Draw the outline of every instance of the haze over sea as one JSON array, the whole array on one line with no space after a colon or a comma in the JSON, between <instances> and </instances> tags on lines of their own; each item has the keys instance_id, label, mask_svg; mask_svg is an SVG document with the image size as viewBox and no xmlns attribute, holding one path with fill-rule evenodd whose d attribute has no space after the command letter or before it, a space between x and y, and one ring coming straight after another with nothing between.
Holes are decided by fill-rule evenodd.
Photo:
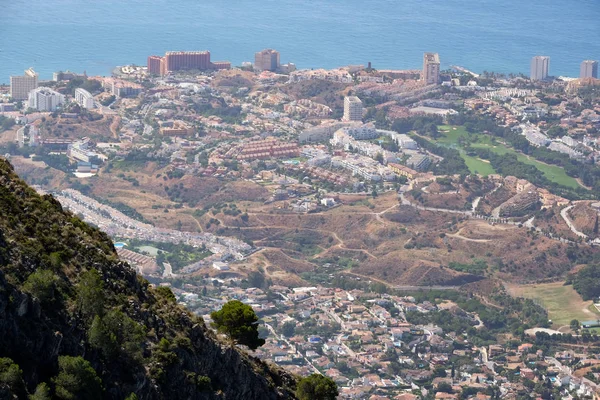
<instances>
[{"instance_id":1,"label":"haze over sea","mask_svg":"<svg viewBox=\"0 0 600 400\"><path fill-rule=\"evenodd\" d=\"M423 51L439 52L443 68L458 64L474 71L522 72L528 75L530 58L535 55L551 56L550 71L552 75L578 76L580 62L585 59L600 59L600 0L303 0L232 0L228 1L190 0L0 0L0 82L8 82L10 75L22 74L24 69L33 66L44 79L50 79L53 71L69 69L80 73L86 70L88 75L109 74L114 66L129 64L146 65L146 56L172 50L210 50L212 60L228 60L238 66L244 61L253 61L253 52L269 47L280 50L282 62L295 62L299 68L331 68L351 64L365 64L370 60L374 67L400 69L421 68Z\"/></svg>"}]
</instances>

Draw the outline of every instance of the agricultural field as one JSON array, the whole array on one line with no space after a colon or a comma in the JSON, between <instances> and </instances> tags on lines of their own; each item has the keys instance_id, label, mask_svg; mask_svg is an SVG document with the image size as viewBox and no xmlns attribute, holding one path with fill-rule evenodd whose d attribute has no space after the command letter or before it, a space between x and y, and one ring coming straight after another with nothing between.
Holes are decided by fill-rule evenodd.
<instances>
[{"instance_id":1,"label":"agricultural field","mask_svg":"<svg viewBox=\"0 0 600 400\"><path fill-rule=\"evenodd\" d=\"M470 134L461 126L455 126L443 125L438 128L443 137L431 141L443 146L455 148L460 151L461 155L471 172L486 176L496 172L488 162L477 157L469 156L460 145L461 140L469 140L473 148L485 148L497 154L515 154L520 162L534 166L543 173L546 178L558 184L571 188L577 188L580 186L575 179L567 175L561 167L543 163L518 152L502 143L497 141L491 136L483 134Z\"/></svg>"}]
</instances>

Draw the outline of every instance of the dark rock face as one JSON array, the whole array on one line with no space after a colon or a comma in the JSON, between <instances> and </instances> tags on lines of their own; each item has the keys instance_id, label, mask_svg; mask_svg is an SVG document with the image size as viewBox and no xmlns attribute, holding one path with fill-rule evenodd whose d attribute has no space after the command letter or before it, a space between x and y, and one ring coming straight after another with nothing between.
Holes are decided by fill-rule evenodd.
<instances>
[{"instance_id":1,"label":"dark rock face","mask_svg":"<svg viewBox=\"0 0 600 400\"><path fill-rule=\"evenodd\" d=\"M296 382L294 377L275 367L264 363L235 348L219 342L199 318L163 296L126 264L119 261L109 238L102 232L87 225L71 214L63 211L59 203L50 196L39 196L15 175L9 163L0 158L0 357L9 357L22 369L23 388L31 394L39 383L45 382L53 389L53 379L59 373L58 358L63 355L80 356L89 361L102 381L102 398L123 399L133 392L141 399L293 399ZM119 357L109 357L90 341L91 322L78 310L77 293L82 274L92 269L97 270L102 279L105 311L118 310L144 330L143 339L135 344L139 357L130 356L120 343ZM39 270L52 271L56 280L50 297L40 301L25 284L31 274ZM23 393L12 386L0 385L0 399Z\"/></svg>"}]
</instances>

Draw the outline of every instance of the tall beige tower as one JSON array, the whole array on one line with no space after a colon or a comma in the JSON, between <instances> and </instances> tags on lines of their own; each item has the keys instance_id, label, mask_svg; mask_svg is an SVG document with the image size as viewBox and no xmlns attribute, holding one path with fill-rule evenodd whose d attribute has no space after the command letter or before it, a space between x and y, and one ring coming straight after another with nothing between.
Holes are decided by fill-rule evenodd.
<instances>
[{"instance_id":1,"label":"tall beige tower","mask_svg":"<svg viewBox=\"0 0 600 400\"><path fill-rule=\"evenodd\" d=\"M254 68L259 71L270 71L275 72L280 66L280 54L276 50L270 49L265 49L255 54L255 59Z\"/></svg>"},{"instance_id":2,"label":"tall beige tower","mask_svg":"<svg viewBox=\"0 0 600 400\"><path fill-rule=\"evenodd\" d=\"M347 96L344 100L344 110L343 121L362 121L363 106L362 102L358 97L354 96Z\"/></svg>"},{"instance_id":3,"label":"tall beige tower","mask_svg":"<svg viewBox=\"0 0 600 400\"><path fill-rule=\"evenodd\" d=\"M423 64L423 81L427 84L438 84L439 82L440 64L439 53L424 53Z\"/></svg>"},{"instance_id":4,"label":"tall beige tower","mask_svg":"<svg viewBox=\"0 0 600 400\"><path fill-rule=\"evenodd\" d=\"M531 61L531 68L530 79L534 81L546 79L549 75L549 67L550 57L546 56L534 56Z\"/></svg>"},{"instance_id":5,"label":"tall beige tower","mask_svg":"<svg viewBox=\"0 0 600 400\"><path fill-rule=\"evenodd\" d=\"M580 72L580 78L598 78L598 61L590 60L586 60L581 63Z\"/></svg>"},{"instance_id":6,"label":"tall beige tower","mask_svg":"<svg viewBox=\"0 0 600 400\"><path fill-rule=\"evenodd\" d=\"M32 68L28 68L30 69L26 70L24 76L10 76L10 95L13 100L27 100L28 98L29 92L37 88L38 86L38 75Z\"/></svg>"}]
</instances>

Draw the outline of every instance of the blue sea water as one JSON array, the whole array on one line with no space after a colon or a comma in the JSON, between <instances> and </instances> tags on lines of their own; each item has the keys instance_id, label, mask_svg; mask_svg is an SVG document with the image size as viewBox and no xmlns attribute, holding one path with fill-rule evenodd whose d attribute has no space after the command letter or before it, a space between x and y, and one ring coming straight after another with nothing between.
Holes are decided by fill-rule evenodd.
<instances>
[{"instance_id":1,"label":"blue sea water","mask_svg":"<svg viewBox=\"0 0 600 400\"><path fill-rule=\"evenodd\" d=\"M11 74L22 74L23 70L32 66L47 80L53 71L69 69L90 74L109 74L113 66L131 63L145 65L147 55L162 54L168 50L211 50L213 60L230 60L234 65L253 60L253 52L269 47L280 50L282 62L294 62L301 68L330 67L371 62L375 68L421 68L423 51L439 52L443 66L460 65L475 71L522 72L528 75L530 58L535 55L551 56L550 71L552 75L578 76L580 62L585 59L600 59L600 0L256 0L0 0L0 82L7 82Z\"/></svg>"}]
</instances>

